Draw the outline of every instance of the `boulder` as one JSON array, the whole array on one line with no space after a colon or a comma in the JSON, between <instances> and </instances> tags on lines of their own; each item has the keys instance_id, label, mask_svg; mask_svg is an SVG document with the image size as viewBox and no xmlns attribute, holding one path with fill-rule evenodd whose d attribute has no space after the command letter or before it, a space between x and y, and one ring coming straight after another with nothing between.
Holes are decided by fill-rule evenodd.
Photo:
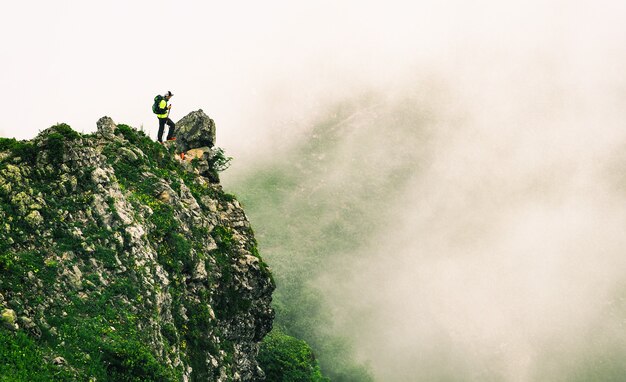
<instances>
[{"instance_id":1,"label":"boulder","mask_svg":"<svg viewBox=\"0 0 626 382\"><path fill-rule=\"evenodd\" d=\"M42 216L39 211L35 210L33 210L27 215L25 219L28 224L33 227L37 227L41 225L42 224L44 220Z\"/></svg>"},{"instance_id":2,"label":"boulder","mask_svg":"<svg viewBox=\"0 0 626 382\"><path fill-rule=\"evenodd\" d=\"M67 361L62 357L57 357L53 359L52 363L57 366L63 366L67 365Z\"/></svg>"},{"instance_id":3,"label":"boulder","mask_svg":"<svg viewBox=\"0 0 626 382\"><path fill-rule=\"evenodd\" d=\"M5 327L12 329L16 329L17 328L16 324L17 316L14 310L10 309L4 309L0 315L1 320Z\"/></svg>"},{"instance_id":4,"label":"boulder","mask_svg":"<svg viewBox=\"0 0 626 382\"><path fill-rule=\"evenodd\" d=\"M211 148L215 145L216 135L216 130L214 121L200 109L190 113L177 122L175 131L177 151L182 152L186 152L191 149L203 147L207 147Z\"/></svg>"},{"instance_id":5,"label":"boulder","mask_svg":"<svg viewBox=\"0 0 626 382\"><path fill-rule=\"evenodd\" d=\"M114 136L114 132L117 126L110 117L104 116L97 121L97 134L105 138L111 138Z\"/></svg>"}]
</instances>

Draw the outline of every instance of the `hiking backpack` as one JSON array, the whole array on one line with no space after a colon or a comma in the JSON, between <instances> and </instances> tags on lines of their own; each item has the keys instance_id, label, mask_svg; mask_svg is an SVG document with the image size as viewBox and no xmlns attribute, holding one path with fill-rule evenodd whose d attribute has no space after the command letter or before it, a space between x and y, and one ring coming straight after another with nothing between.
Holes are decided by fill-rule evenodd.
<instances>
[{"instance_id":1,"label":"hiking backpack","mask_svg":"<svg viewBox=\"0 0 626 382\"><path fill-rule=\"evenodd\" d=\"M154 98L154 102L152 108L153 113L158 114L162 114L163 112L163 111L159 106L160 102L163 100L163 96L162 95L158 95Z\"/></svg>"}]
</instances>

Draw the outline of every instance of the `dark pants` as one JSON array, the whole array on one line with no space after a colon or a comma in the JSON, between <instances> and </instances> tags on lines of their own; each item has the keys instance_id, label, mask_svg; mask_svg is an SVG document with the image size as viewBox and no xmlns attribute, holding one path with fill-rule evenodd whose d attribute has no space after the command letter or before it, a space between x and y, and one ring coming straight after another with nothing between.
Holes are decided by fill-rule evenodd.
<instances>
[{"instance_id":1,"label":"dark pants","mask_svg":"<svg viewBox=\"0 0 626 382\"><path fill-rule=\"evenodd\" d=\"M164 118L158 118L159 122L158 139L159 142L162 142L162 138L164 130L165 124L169 125L169 129L166 140L167 139L168 140L172 138L174 133L175 125L173 121L168 117Z\"/></svg>"}]
</instances>

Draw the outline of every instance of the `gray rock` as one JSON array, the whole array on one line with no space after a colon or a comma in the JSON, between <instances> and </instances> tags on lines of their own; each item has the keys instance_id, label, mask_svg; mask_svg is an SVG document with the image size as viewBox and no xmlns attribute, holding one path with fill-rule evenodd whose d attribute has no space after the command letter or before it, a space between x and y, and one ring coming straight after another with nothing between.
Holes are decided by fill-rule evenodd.
<instances>
[{"instance_id":1,"label":"gray rock","mask_svg":"<svg viewBox=\"0 0 626 382\"><path fill-rule=\"evenodd\" d=\"M22 328L23 328L37 337L40 337L42 333L33 320L25 316L20 316L22 317L19 317L18 321Z\"/></svg>"},{"instance_id":2,"label":"gray rock","mask_svg":"<svg viewBox=\"0 0 626 382\"><path fill-rule=\"evenodd\" d=\"M196 265L196 266L193 273L193 280L196 281L203 281L207 279L208 275L205 265L204 261L199 261Z\"/></svg>"},{"instance_id":3,"label":"gray rock","mask_svg":"<svg viewBox=\"0 0 626 382\"><path fill-rule=\"evenodd\" d=\"M83 275L81 271L76 264L75 266L72 266L71 270L67 268L63 270L63 275L67 278L71 286L76 289L82 289L82 277Z\"/></svg>"},{"instance_id":4,"label":"gray rock","mask_svg":"<svg viewBox=\"0 0 626 382\"><path fill-rule=\"evenodd\" d=\"M164 191L163 191L159 194L158 194L157 198L164 203L169 203L171 198L170 193L170 192L166 190Z\"/></svg>"},{"instance_id":5,"label":"gray rock","mask_svg":"<svg viewBox=\"0 0 626 382\"><path fill-rule=\"evenodd\" d=\"M17 317L15 311L11 309L4 309L0 315L0 316L4 322L7 322L11 324L15 323Z\"/></svg>"},{"instance_id":6,"label":"gray rock","mask_svg":"<svg viewBox=\"0 0 626 382\"><path fill-rule=\"evenodd\" d=\"M97 121L97 134L105 138L114 138L114 132L117 127L116 125L110 117L104 116Z\"/></svg>"},{"instance_id":7,"label":"gray rock","mask_svg":"<svg viewBox=\"0 0 626 382\"><path fill-rule=\"evenodd\" d=\"M27 215L25 219L27 223L33 227L37 227L41 225L42 224L44 220L39 211L35 210L33 210Z\"/></svg>"},{"instance_id":8,"label":"gray rock","mask_svg":"<svg viewBox=\"0 0 626 382\"><path fill-rule=\"evenodd\" d=\"M0 315L1 320L4 326L8 328L13 330L17 329L17 323L16 325L17 316L14 310L10 309L4 309Z\"/></svg>"},{"instance_id":9,"label":"gray rock","mask_svg":"<svg viewBox=\"0 0 626 382\"><path fill-rule=\"evenodd\" d=\"M118 150L118 154L122 157L131 162L135 162L139 159L137 154L131 150L123 147Z\"/></svg>"},{"instance_id":10,"label":"gray rock","mask_svg":"<svg viewBox=\"0 0 626 382\"><path fill-rule=\"evenodd\" d=\"M219 183L219 177L217 172L213 167L214 158L219 154L219 149L206 146L205 147L201 147L190 149L186 152L185 159L185 163L191 163L197 173L207 178L212 183Z\"/></svg>"},{"instance_id":11,"label":"gray rock","mask_svg":"<svg viewBox=\"0 0 626 382\"><path fill-rule=\"evenodd\" d=\"M186 152L190 149L204 147L212 147L215 145L216 135L216 130L214 121L200 109L190 113L177 122L175 131L177 150L180 152Z\"/></svg>"},{"instance_id":12,"label":"gray rock","mask_svg":"<svg viewBox=\"0 0 626 382\"><path fill-rule=\"evenodd\" d=\"M63 366L67 364L67 361L62 357L57 357L53 359L52 363L57 366Z\"/></svg>"},{"instance_id":13,"label":"gray rock","mask_svg":"<svg viewBox=\"0 0 626 382\"><path fill-rule=\"evenodd\" d=\"M96 184L108 184L110 180L108 175L106 171L101 168L97 168L92 171L91 176L92 181Z\"/></svg>"}]
</instances>

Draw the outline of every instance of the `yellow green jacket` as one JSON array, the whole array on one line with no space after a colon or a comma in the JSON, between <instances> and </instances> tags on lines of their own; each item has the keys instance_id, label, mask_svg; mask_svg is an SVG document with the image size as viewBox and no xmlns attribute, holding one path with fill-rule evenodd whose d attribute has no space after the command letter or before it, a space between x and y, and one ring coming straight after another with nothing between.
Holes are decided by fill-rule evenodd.
<instances>
[{"instance_id":1,"label":"yellow green jacket","mask_svg":"<svg viewBox=\"0 0 626 382\"><path fill-rule=\"evenodd\" d=\"M157 117L161 119L166 118L168 117L167 102L165 99L162 99L159 104L158 106L159 110L163 113L159 114L157 114Z\"/></svg>"}]
</instances>

